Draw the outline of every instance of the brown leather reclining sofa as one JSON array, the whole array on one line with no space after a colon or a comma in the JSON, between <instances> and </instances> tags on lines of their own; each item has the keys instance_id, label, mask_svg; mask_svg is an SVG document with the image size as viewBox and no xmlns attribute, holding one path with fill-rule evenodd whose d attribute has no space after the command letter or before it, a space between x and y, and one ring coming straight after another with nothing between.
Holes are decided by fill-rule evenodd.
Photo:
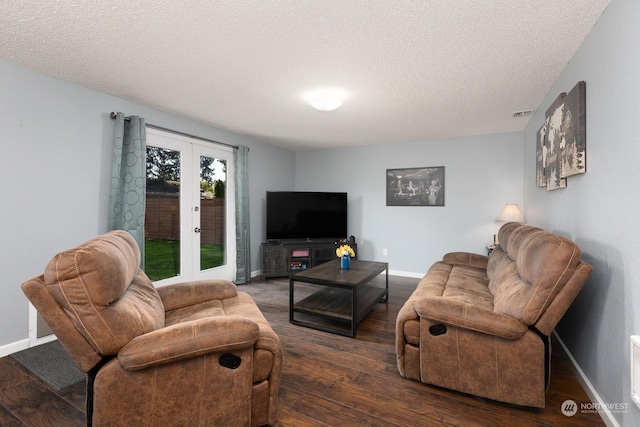
<instances>
[{"instance_id":1,"label":"brown leather reclining sofa","mask_svg":"<svg viewBox=\"0 0 640 427\"><path fill-rule=\"evenodd\" d=\"M561 236L531 226L508 222L499 231L499 246L488 256L460 252L447 254L430 268L397 316L396 325L396 353L399 372L404 377L494 400L520 405L541 408L545 406L545 392L549 385L551 345L550 335L590 275L593 267L580 260L581 251L575 243Z\"/></svg>"},{"instance_id":2,"label":"brown leather reclining sofa","mask_svg":"<svg viewBox=\"0 0 640 427\"><path fill-rule=\"evenodd\" d=\"M232 282L219 280L188 282L156 288L140 268L140 252L134 239L125 231L113 231L55 256L41 275L24 283L22 289L82 371L88 373L87 402L87 424L95 426L111 425L116 426L257 426L275 423L282 364L282 353L279 339L250 296L238 291Z\"/></svg>"}]
</instances>

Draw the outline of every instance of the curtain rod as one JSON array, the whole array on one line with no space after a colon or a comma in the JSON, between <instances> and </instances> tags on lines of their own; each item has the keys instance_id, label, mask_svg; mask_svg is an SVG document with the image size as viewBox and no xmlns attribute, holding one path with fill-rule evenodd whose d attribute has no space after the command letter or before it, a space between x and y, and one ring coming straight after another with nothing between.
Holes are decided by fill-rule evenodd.
<instances>
[{"instance_id":1,"label":"curtain rod","mask_svg":"<svg viewBox=\"0 0 640 427\"><path fill-rule=\"evenodd\" d=\"M164 131L191 138L195 139L199 139L205 141L214 143L233 148L233 149L237 149L238 147L237 145L233 145L217 141L201 137L186 133L166 128L147 123L145 123L145 126L158 130ZM116 113L111 111L110 116L112 120L116 120ZM129 117L125 117L125 120L129 120Z\"/></svg>"}]
</instances>

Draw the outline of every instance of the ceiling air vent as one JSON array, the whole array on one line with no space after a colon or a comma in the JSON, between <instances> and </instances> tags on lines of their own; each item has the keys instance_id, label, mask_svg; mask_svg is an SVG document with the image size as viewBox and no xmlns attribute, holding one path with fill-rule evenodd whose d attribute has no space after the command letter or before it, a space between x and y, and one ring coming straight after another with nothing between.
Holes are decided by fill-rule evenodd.
<instances>
[{"instance_id":1,"label":"ceiling air vent","mask_svg":"<svg viewBox=\"0 0 640 427\"><path fill-rule=\"evenodd\" d=\"M525 117L529 116L533 114L533 110L524 110L522 111L518 111L513 113L512 117L515 118Z\"/></svg>"}]
</instances>

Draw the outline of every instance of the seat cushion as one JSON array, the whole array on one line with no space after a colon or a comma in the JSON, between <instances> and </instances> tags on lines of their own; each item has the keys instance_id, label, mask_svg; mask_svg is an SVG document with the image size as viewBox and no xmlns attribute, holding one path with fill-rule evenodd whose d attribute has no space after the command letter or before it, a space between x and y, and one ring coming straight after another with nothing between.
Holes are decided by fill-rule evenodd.
<instances>
[{"instance_id":1,"label":"seat cushion","mask_svg":"<svg viewBox=\"0 0 640 427\"><path fill-rule=\"evenodd\" d=\"M488 279L485 271L476 268L455 266L451 270L446 287L442 295L444 297L456 299L466 303L472 304L478 307L489 310L493 310L493 305L494 297L488 289Z\"/></svg>"},{"instance_id":2,"label":"seat cushion","mask_svg":"<svg viewBox=\"0 0 640 427\"><path fill-rule=\"evenodd\" d=\"M254 348L254 358L253 379L254 383L268 379L271 375L274 368L275 358L280 356L274 354L274 349L280 349L279 339L262 313L251 297L246 292L237 292L237 296L219 300L212 300L168 311L165 313L167 326L208 317L223 316L238 316L249 319L257 323L259 328L259 336Z\"/></svg>"},{"instance_id":3,"label":"seat cushion","mask_svg":"<svg viewBox=\"0 0 640 427\"><path fill-rule=\"evenodd\" d=\"M140 253L136 242L129 233L122 231L114 231L88 241L77 247L60 253L54 257L45 269L44 278L48 290L72 321L75 327L87 340L98 354L105 355L114 355L133 338L164 326L164 309L158 293L149 279L139 267Z\"/></svg>"}]
</instances>

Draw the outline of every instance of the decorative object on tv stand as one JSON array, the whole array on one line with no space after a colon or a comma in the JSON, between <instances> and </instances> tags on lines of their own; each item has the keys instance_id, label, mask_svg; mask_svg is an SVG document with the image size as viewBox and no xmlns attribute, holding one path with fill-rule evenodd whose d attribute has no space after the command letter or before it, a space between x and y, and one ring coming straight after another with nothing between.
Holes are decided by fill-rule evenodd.
<instances>
[{"instance_id":1,"label":"decorative object on tv stand","mask_svg":"<svg viewBox=\"0 0 640 427\"><path fill-rule=\"evenodd\" d=\"M444 206L445 186L445 169L443 165L438 167L407 168L405 169L386 169L386 206Z\"/></svg>"},{"instance_id":2,"label":"decorative object on tv stand","mask_svg":"<svg viewBox=\"0 0 640 427\"><path fill-rule=\"evenodd\" d=\"M536 158L536 185L551 190L567 187L567 177L586 172L586 85L584 81L580 81L568 94L562 92L545 113L545 121L537 135Z\"/></svg>"},{"instance_id":3,"label":"decorative object on tv stand","mask_svg":"<svg viewBox=\"0 0 640 427\"><path fill-rule=\"evenodd\" d=\"M340 245L336 250L336 254L341 260L341 269L346 270L350 269L350 257L356 256L354 250L348 245Z\"/></svg>"},{"instance_id":4,"label":"decorative object on tv stand","mask_svg":"<svg viewBox=\"0 0 640 427\"><path fill-rule=\"evenodd\" d=\"M504 208L495 220L495 222L501 226L508 222L513 222L524 223L524 219L518 204L505 204ZM494 244L499 244L497 234L494 234Z\"/></svg>"}]
</instances>

